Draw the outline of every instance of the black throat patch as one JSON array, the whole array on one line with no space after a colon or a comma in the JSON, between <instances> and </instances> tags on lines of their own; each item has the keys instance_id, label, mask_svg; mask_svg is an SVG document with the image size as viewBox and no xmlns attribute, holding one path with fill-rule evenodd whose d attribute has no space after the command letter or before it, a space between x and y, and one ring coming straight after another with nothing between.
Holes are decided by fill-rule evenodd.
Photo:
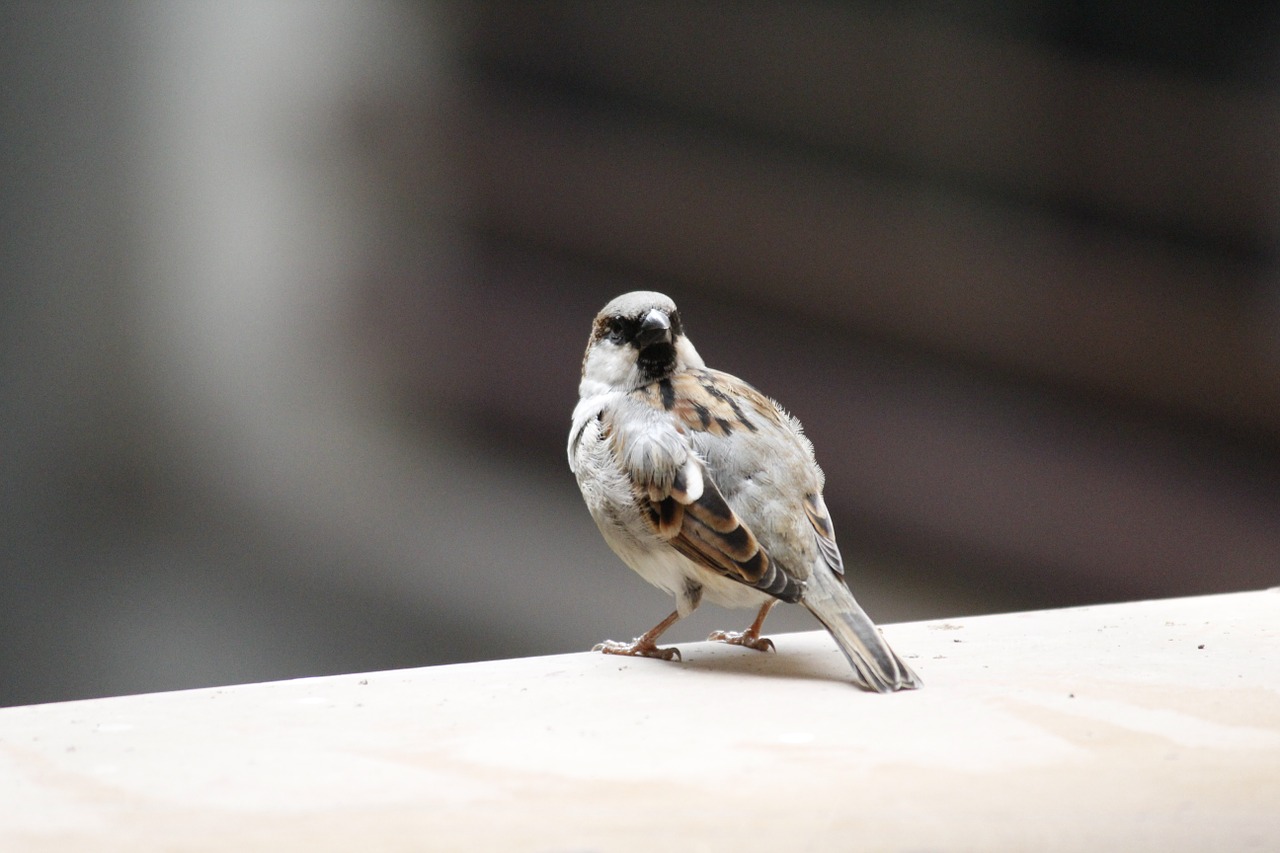
<instances>
[{"instance_id":1,"label":"black throat patch","mask_svg":"<svg viewBox=\"0 0 1280 853\"><path fill-rule=\"evenodd\" d=\"M674 370L676 359L676 353L675 348L672 344L663 342L650 345L639 352L637 362L637 366L643 377L651 381L669 377Z\"/></svg>"}]
</instances>

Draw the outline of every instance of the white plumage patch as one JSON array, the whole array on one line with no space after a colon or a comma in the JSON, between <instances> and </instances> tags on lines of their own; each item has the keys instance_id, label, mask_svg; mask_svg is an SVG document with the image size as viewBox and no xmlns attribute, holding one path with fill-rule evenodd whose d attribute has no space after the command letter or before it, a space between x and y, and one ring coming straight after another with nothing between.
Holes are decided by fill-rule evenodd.
<instances>
[{"instance_id":1,"label":"white plumage patch","mask_svg":"<svg viewBox=\"0 0 1280 853\"><path fill-rule=\"evenodd\" d=\"M698 500L703 496L704 486L701 464L695 458L690 458L686 463L683 472L685 483L685 503L690 503Z\"/></svg>"},{"instance_id":2,"label":"white plumage patch","mask_svg":"<svg viewBox=\"0 0 1280 853\"><path fill-rule=\"evenodd\" d=\"M600 389L622 389L634 386L639 381L639 374L636 368L636 354L634 349L614 344L607 341L602 341L593 346L586 358L583 374L583 381L596 383Z\"/></svg>"}]
</instances>

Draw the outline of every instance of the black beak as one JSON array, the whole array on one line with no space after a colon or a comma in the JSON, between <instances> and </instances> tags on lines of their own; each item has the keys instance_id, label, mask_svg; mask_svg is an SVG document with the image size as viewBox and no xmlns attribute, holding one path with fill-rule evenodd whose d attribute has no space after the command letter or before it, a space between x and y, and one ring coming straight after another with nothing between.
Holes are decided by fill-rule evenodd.
<instances>
[{"instance_id":1,"label":"black beak","mask_svg":"<svg viewBox=\"0 0 1280 853\"><path fill-rule=\"evenodd\" d=\"M656 308L649 311L642 321L635 338L637 347L642 349L659 342L670 342L671 336L671 325L670 320L666 313Z\"/></svg>"}]
</instances>

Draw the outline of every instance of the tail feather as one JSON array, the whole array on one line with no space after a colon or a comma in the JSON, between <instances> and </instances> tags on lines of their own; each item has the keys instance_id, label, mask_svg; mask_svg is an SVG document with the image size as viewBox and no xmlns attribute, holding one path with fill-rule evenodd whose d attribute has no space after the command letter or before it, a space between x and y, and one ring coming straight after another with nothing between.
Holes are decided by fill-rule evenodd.
<instances>
[{"instance_id":1,"label":"tail feather","mask_svg":"<svg viewBox=\"0 0 1280 853\"><path fill-rule=\"evenodd\" d=\"M819 567L808 580L803 603L822 623L833 637L855 671L855 682L865 689L882 693L921 687L921 680L894 652L840 578L823 567Z\"/></svg>"}]
</instances>

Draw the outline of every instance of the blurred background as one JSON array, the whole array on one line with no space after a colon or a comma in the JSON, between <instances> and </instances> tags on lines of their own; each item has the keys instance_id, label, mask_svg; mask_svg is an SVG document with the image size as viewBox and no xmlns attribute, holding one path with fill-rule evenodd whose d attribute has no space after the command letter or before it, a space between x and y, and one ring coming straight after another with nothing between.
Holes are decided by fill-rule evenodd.
<instances>
[{"instance_id":1,"label":"blurred background","mask_svg":"<svg viewBox=\"0 0 1280 853\"><path fill-rule=\"evenodd\" d=\"M203 2L0 4L0 275L0 705L573 650L638 634L669 612L670 603L626 569L599 539L566 466L564 445L590 318L614 294L643 286L673 295L703 356L782 400L806 425L828 476L828 497L859 598L879 622L1256 588L1280 583L1280 87L1280 9L1269 3L1014 2L652 3ZM751 619L708 607L670 634L678 642ZM774 632L817 627L798 607L770 617Z\"/></svg>"}]
</instances>

